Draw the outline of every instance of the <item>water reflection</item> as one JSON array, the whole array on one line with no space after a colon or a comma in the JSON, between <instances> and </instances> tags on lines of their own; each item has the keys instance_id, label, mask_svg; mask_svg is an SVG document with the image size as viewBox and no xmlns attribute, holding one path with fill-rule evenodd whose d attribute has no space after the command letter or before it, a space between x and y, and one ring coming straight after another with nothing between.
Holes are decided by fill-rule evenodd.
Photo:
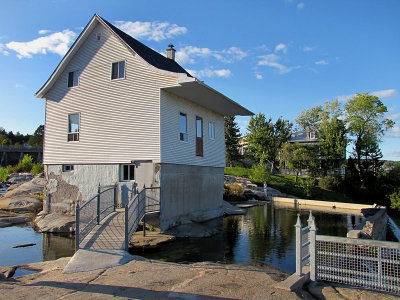
<instances>
[{"instance_id":1,"label":"water reflection","mask_svg":"<svg viewBox=\"0 0 400 300\"><path fill-rule=\"evenodd\" d=\"M61 234L47 233L43 233L43 261L54 260L63 257L67 257L72 256L75 252L75 240L73 234Z\"/></svg>"},{"instance_id":2,"label":"water reflection","mask_svg":"<svg viewBox=\"0 0 400 300\"><path fill-rule=\"evenodd\" d=\"M176 262L218 261L226 263L245 264L260 263L274 266L286 272L294 272L295 258L295 233L294 226L299 212L303 224L307 223L309 212L287 207L278 207L271 204L249 208L247 214L242 216L232 216L220 220L221 231L218 235L208 238L182 239L172 243L163 245L159 248L151 251L133 250L133 253L154 259L158 259ZM313 211L318 227L318 234L338 236L346 236L349 227L352 227L362 220L359 216L351 217L351 215Z\"/></svg>"}]
</instances>

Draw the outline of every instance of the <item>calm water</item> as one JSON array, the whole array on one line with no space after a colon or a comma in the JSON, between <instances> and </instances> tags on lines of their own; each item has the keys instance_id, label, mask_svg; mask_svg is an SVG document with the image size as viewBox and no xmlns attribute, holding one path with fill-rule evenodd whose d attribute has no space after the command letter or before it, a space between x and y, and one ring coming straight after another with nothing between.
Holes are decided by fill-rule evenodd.
<instances>
[{"instance_id":1,"label":"calm water","mask_svg":"<svg viewBox=\"0 0 400 300\"><path fill-rule=\"evenodd\" d=\"M144 251L136 249L131 253L154 259L175 262L194 262L209 261L225 263L270 265L289 273L294 272L295 258L295 233L294 226L299 212L301 216L301 220L304 226L308 218L309 211L278 207L270 204L247 209L247 214L242 216L234 216L213 220L211 225L221 229L219 234L208 238L193 238L179 239L174 242L162 245L157 248ZM0 266L9 266L56 259L61 257L72 256L74 252L74 235L65 234L43 234L35 232L31 227L15 227L0 228ZM313 211L319 234L338 236L346 236L347 232L357 223L360 222L360 217L343 214ZM34 247L18 248L12 248L16 244L36 243Z\"/></svg>"},{"instance_id":2,"label":"calm water","mask_svg":"<svg viewBox=\"0 0 400 300\"><path fill-rule=\"evenodd\" d=\"M12 227L0 228L0 266L11 266L57 259L63 257L72 256L74 253L74 236L69 234L61 234L39 233L35 232L32 227L26 227L14 226ZM19 248L12 248L13 246L23 244L29 244L31 243L36 243L35 246Z\"/></svg>"},{"instance_id":3,"label":"calm water","mask_svg":"<svg viewBox=\"0 0 400 300\"><path fill-rule=\"evenodd\" d=\"M306 224L310 212L289 208L277 207L270 204L249 208L246 215L229 217L219 220L219 225L222 229L218 235L208 238L179 239L175 242L162 245L154 250L134 250L132 253L149 258L177 262L190 262L209 261L240 264L265 264L273 266L290 273L295 271L295 225L298 213L300 213L302 224ZM318 234L341 236L345 237L347 233L360 218L342 214L319 212L313 212L318 229Z\"/></svg>"}]
</instances>

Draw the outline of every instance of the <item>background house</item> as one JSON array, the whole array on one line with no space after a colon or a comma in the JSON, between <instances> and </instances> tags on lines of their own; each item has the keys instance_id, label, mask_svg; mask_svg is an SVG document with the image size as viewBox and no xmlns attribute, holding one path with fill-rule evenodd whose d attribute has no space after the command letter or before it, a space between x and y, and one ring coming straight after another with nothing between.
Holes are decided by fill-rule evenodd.
<instances>
[{"instance_id":1,"label":"background house","mask_svg":"<svg viewBox=\"0 0 400 300\"><path fill-rule=\"evenodd\" d=\"M44 204L45 212L73 213L77 201L83 202L96 193L98 185L118 184L120 192L119 202L125 204L129 195L123 191L152 186L161 186L161 224L164 229L183 222L213 218L221 214L225 162L224 129L224 115L249 115L253 113L193 77L175 61L175 51L171 44L164 56L142 44L95 14L51 76L36 95L46 100L46 120L44 144L44 162L47 183Z\"/></svg>"}]
</instances>

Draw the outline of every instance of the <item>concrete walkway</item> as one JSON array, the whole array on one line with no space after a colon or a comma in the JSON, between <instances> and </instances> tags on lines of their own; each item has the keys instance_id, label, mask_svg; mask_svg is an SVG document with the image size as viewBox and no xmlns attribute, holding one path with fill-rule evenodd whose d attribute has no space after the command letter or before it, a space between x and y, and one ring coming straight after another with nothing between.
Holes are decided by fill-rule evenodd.
<instances>
[{"instance_id":1,"label":"concrete walkway","mask_svg":"<svg viewBox=\"0 0 400 300\"><path fill-rule=\"evenodd\" d=\"M74 255L65 267L62 273L72 273L90 271L100 269L106 269L117 266L123 265L135 259L140 260L144 258L134 256L129 254L124 250L91 250L79 249Z\"/></svg>"},{"instance_id":2,"label":"concrete walkway","mask_svg":"<svg viewBox=\"0 0 400 300\"><path fill-rule=\"evenodd\" d=\"M124 221L125 221L124 209L118 209L117 211L110 214L105 219L101 221L99 225L96 225L93 229L85 238L81 243L80 248L85 249L124 249L125 231L124 227L125 225Z\"/></svg>"}]
</instances>

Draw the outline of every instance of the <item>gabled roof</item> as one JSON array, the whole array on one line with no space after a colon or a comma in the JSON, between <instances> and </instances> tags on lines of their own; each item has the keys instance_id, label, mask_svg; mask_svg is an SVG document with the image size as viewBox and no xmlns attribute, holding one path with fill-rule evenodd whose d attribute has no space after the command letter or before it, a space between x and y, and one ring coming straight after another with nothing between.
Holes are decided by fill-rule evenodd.
<instances>
[{"instance_id":1,"label":"gabled roof","mask_svg":"<svg viewBox=\"0 0 400 300\"><path fill-rule=\"evenodd\" d=\"M299 131L294 133L293 132L291 140L288 141L291 143L316 143L318 140L318 138L312 138L308 136L306 131ZM312 130L311 132L313 132Z\"/></svg>"},{"instance_id":2,"label":"gabled roof","mask_svg":"<svg viewBox=\"0 0 400 300\"><path fill-rule=\"evenodd\" d=\"M188 80L194 80L190 74L175 61L168 58L153 50L137 40L130 36L113 25L96 14L85 27L63 58L50 77L35 95L41 99L52 86L59 76L62 71L98 23L102 24L107 28L121 40L129 50L136 54L151 66L160 71L164 71L173 76L191 78Z\"/></svg>"},{"instance_id":3,"label":"gabled roof","mask_svg":"<svg viewBox=\"0 0 400 300\"><path fill-rule=\"evenodd\" d=\"M107 21L100 17L98 17L102 20L109 26L111 30L121 38L129 47L150 64L159 69L172 72L179 73L184 73L191 77L192 77L188 72L175 61L166 57L150 48L119 29Z\"/></svg>"}]
</instances>

